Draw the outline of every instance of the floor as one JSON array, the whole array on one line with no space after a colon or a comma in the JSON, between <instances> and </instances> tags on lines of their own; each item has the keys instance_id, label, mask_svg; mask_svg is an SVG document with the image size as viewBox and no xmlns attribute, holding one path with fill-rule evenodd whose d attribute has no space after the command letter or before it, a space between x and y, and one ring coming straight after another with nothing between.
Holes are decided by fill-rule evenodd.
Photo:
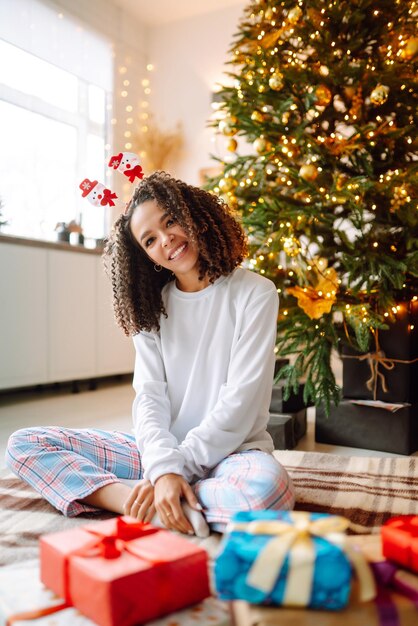
<instances>
[{"instance_id":1,"label":"floor","mask_svg":"<svg viewBox=\"0 0 418 626\"><path fill-rule=\"evenodd\" d=\"M96 390L90 391L87 384L81 384L79 393L72 393L70 388L65 386L51 390L14 392L0 395L0 468L4 466L4 455L9 435L17 429L30 426L62 425L67 427L82 428L94 427L110 430L120 430L129 431L131 427L131 408L134 393L128 377L121 380L106 379L99 382ZM320 444L315 442L314 433L315 412L313 408L308 410L308 434L298 443L297 450L324 452L349 456L395 457L400 455L377 451Z\"/></svg>"}]
</instances>

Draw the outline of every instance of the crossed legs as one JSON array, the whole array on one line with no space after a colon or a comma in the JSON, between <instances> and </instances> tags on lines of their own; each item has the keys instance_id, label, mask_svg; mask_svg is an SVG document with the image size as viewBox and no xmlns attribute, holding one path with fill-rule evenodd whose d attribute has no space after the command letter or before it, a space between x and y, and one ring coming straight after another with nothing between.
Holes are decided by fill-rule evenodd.
<instances>
[{"instance_id":1,"label":"crossed legs","mask_svg":"<svg viewBox=\"0 0 418 626\"><path fill-rule=\"evenodd\" d=\"M18 430L10 437L6 454L6 463L13 472L29 484L48 501L65 515L70 517L103 509L123 514L123 505L132 488L124 481L143 479L143 469L140 455L133 435L116 431L105 431L97 429L68 429L60 427L37 427ZM214 530L223 531L233 513L240 510L270 509L292 509L294 504L293 486L287 472L272 455L256 450L231 454L192 486L203 509L207 521Z\"/></svg>"}]
</instances>

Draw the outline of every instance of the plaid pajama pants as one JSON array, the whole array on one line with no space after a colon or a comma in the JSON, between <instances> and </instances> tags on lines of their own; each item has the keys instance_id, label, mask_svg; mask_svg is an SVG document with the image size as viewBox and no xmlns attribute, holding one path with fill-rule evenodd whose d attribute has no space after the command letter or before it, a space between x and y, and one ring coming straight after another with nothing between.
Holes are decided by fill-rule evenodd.
<instances>
[{"instance_id":1,"label":"plaid pajama pants","mask_svg":"<svg viewBox=\"0 0 418 626\"><path fill-rule=\"evenodd\" d=\"M69 518L87 512L98 512L96 508L79 501L104 486L122 479L140 480L144 475L141 459L133 434L116 431L105 431L97 429L70 429L58 427L36 427L19 430L10 437L6 454L6 463L13 472L30 485L56 508ZM272 455L256 450L250 450L229 455L203 477L191 485L205 512L205 517L213 529L222 531L234 512L242 510L271 509L291 509L294 505L293 485L286 471Z\"/></svg>"}]
</instances>

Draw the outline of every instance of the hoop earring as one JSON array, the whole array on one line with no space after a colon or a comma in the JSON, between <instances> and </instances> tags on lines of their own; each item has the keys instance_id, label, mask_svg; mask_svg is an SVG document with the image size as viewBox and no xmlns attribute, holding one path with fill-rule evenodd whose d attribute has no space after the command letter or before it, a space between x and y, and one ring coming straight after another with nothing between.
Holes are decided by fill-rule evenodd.
<instances>
[{"instance_id":1,"label":"hoop earring","mask_svg":"<svg viewBox=\"0 0 418 626\"><path fill-rule=\"evenodd\" d=\"M154 270L157 272L161 272L163 268L162 267L162 266L158 264L154 264Z\"/></svg>"}]
</instances>

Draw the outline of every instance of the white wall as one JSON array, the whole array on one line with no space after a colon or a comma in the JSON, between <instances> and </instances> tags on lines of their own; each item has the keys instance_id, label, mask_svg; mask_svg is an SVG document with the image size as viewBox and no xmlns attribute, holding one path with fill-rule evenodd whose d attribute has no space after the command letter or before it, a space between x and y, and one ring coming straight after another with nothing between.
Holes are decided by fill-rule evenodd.
<instances>
[{"instance_id":1,"label":"white wall","mask_svg":"<svg viewBox=\"0 0 418 626\"><path fill-rule=\"evenodd\" d=\"M210 153L215 153L217 148L211 139L214 134L213 129L207 128L206 123L211 112L211 91L216 82L222 81L222 74L227 68L224 64L229 59L228 50L231 46L233 34L238 31L238 23L247 2L243 0L242 5L231 7L218 11L180 21L153 27L149 31L148 55L151 63L155 65L152 82L151 108L159 124L168 129L174 128L178 121L182 122L184 128L185 142L184 152L180 161L170 167L170 172L191 184L199 184L199 169L212 166L216 163L210 159Z\"/></svg>"},{"instance_id":2,"label":"white wall","mask_svg":"<svg viewBox=\"0 0 418 626\"><path fill-rule=\"evenodd\" d=\"M93 29L107 36L113 41L117 41L121 43L125 46L133 48L142 53L146 52L146 40L145 36L146 28L131 16L110 0L62 0L43 0L50 4L69 12L87 24Z\"/></svg>"},{"instance_id":3,"label":"white wall","mask_svg":"<svg viewBox=\"0 0 418 626\"><path fill-rule=\"evenodd\" d=\"M182 122L185 142L182 155L177 162L170 164L170 173L192 184L200 184L199 173L200 168L215 166L215 162L210 157L210 153L225 156L225 142L221 139L214 142L214 130L206 127L207 121L211 113L211 92L216 82L222 81L234 33L238 31L238 22L248 1L242 0L241 4L182 20L156 26L145 26L110 0L48 0L54 4L77 16L93 28L108 36L114 42L115 62L115 94L113 116L118 120L113 129L113 147L122 151L126 140L123 134L127 127L124 123L126 101L118 97L122 88L122 78L130 79L129 99L136 108L136 113L140 112L140 103L144 98L141 80L146 77L151 79L150 110L159 126L168 130L174 129L177 122ZM123 201L127 199L132 187L121 176L115 175L112 187ZM128 73L122 77L117 71L122 64L128 66ZM152 63L156 69L150 74L145 69L147 63Z\"/></svg>"}]
</instances>

